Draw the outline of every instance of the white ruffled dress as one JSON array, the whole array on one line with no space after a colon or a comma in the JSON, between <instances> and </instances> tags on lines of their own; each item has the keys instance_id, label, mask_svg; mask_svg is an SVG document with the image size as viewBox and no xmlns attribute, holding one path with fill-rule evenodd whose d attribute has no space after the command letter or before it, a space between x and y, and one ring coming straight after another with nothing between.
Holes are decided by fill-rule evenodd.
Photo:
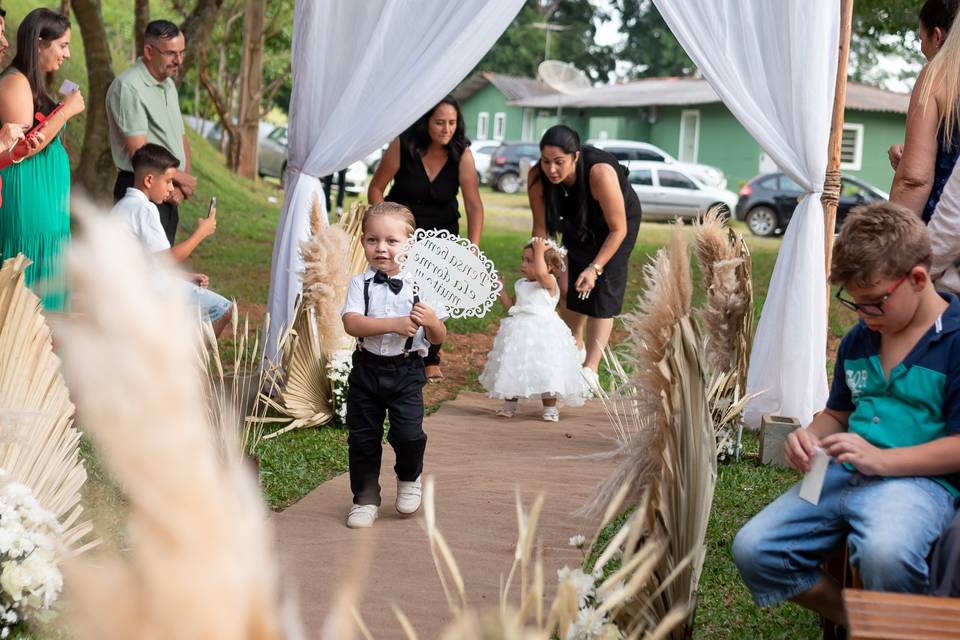
<instances>
[{"instance_id":1,"label":"white ruffled dress","mask_svg":"<svg viewBox=\"0 0 960 640\"><path fill-rule=\"evenodd\" d=\"M578 406L583 404L587 388L581 373L580 357L574 337L556 311L559 300L559 286L553 296L537 282L521 279L515 284L516 302L509 310L509 317L503 319L479 381L492 398L538 398L544 393L556 393L567 406Z\"/></svg>"}]
</instances>

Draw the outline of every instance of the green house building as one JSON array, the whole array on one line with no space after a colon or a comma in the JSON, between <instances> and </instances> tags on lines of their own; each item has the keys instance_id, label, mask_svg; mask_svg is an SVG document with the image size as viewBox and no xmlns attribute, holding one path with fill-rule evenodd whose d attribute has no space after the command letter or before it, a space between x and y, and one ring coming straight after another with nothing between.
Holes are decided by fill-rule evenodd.
<instances>
[{"instance_id":1,"label":"green house building","mask_svg":"<svg viewBox=\"0 0 960 640\"><path fill-rule=\"evenodd\" d=\"M574 95L562 95L538 80L479 72L463 82L454 93L461 103L468 136L473 140L535 141L548 126L562 122L576 129L583 139L625 139L652 143L682 161L713 165L723 170L728 179L728 188L736 190L745 182L759 173L775 171L776 167L731 113L706 81L698 78L654 78L596 87ZM856 176L885 191L889 190L894 175L887 158L887 147L903 140L909 96L850 81L847 90L841 160L843 173Z\"/></svg>"}]
</instances>

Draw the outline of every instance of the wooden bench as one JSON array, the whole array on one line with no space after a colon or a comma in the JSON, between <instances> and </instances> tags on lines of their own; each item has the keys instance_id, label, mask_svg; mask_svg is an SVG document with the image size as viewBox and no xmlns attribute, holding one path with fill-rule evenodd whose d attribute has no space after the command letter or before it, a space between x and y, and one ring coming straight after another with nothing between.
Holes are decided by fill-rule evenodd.
<instances>
[{"instance_id":1,"label":"wooden bench","mask_svg":"<svg viewBox=\"0 0 960 640\"><path fill-rule=\"evenodd\" d=\"M845 589L843 595L848 621L848 637L852 640L960 640L960 599Z\"/></svg>"}]
</instances>

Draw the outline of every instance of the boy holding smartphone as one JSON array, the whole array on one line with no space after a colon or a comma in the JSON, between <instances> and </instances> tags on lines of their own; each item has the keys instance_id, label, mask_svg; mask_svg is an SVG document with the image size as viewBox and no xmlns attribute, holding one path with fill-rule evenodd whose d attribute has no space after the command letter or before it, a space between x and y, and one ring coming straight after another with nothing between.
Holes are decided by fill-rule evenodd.
<instances>
[{"instance_id":1,"label":"boy holding smartphone","mask_svg":"<svg viewBox=\"0 0 960 640\"><path fill-rule=\"evenodd\" d=\"M207 217L199 219L195 230L188 239L171 247L161 223L157 204L163 202L172 191L179 160L165 148L148 142L133 154L134 184L112 209L112 214L121 216L131 233L138 238L147 250L153 253L167 255L176 263L182 263L203 240L216 231L216 198L212 199ZM229 300L207 288L209 280L205 274L191 273L187 291L192 303L200 309L202 318L212 323L215 334L219 336L229 323L235 307Z\"/></svg>"}]
</instances>

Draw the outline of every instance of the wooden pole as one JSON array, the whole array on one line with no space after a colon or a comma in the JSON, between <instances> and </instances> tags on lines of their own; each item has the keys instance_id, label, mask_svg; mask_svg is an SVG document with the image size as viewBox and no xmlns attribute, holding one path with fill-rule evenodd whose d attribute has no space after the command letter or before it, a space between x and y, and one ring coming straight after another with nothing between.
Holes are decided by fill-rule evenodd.
<instances>
[{"instance_id":1,"label":"wooden pole","mask_svg":"<svg viewBox=\"0 0 960 640\"><path fill-rule=\"evenodd\" d=\"M839 50L834 100L828 150L828 162L822 199L824 208L825 240L825 276L829 280L836 214L841 188L840 167L842 134L843 130L845 101L847 82L847 73L851 32L853 0L841 0L840 5L841 19L839 41ZM828 287L827 308L829 313L830 296Z\"/></svg>"}]
</instances>

